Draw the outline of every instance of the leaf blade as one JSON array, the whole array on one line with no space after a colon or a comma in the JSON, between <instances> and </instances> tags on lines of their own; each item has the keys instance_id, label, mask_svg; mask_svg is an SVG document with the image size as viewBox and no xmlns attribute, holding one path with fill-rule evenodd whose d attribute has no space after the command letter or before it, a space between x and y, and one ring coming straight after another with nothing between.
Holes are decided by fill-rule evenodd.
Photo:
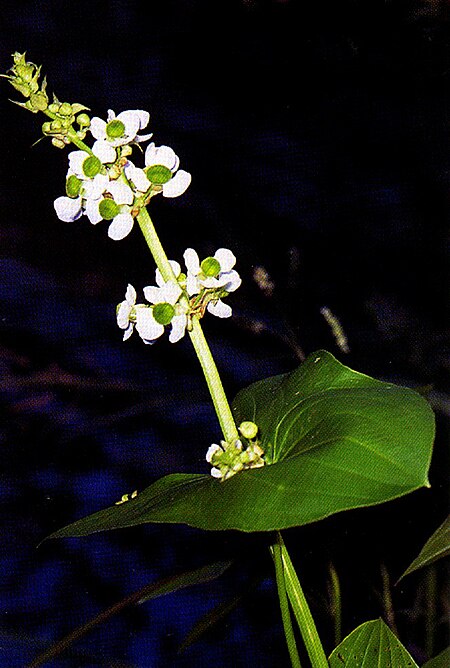
<instances>
[{"instance_id":1,"label":"leaf blade","mask_svg":"<svg viewBox=\"0 0 450 668\"><path fill-rule=\"evenodd\" d=\"M383 621L379 619L363 623L347 636L333 651L329 658L330 668L372 668L376 666L380 668L418 668L418 666L406 649Z\"/></svg>"},{"instance_id":2,"label":"leaf blade","mask_svg":"<svg viewBox=\"0 0 450 668\"><path fill-rule=\"evenodd\" d=\"M313 353L295 372L259 381L239 393L232 405L237 424L245 420L255 421L260 429L262 447L273 464L240 472L222 483L208 475L194 474L172 474L161 479L127 502L96 513L52 534L52 538L74 535L83 536L95 531L132 526L147 522L183 523L206 530L272 531L307 524L346 510L379 504L428 485L428 474L434 434L434 416L427 402L412 390L371 378L342 365L328 352Z\"/></svg>"}]
</instances>

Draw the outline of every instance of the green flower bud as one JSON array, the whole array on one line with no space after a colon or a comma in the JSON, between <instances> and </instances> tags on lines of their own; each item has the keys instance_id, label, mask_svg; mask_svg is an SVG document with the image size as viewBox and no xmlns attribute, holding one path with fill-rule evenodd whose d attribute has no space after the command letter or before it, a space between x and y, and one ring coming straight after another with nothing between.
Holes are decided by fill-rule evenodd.
<instances>
[{"instance_id":1,"label":"green flower bud","mask_svg":"<svg viewBox=\"0 0 450 668\"><path fill-rule=\"evenodd\" d=\"M52 132L57 133L55 132L60 132L62 128L62 124L60 120L58 119L54 119L54 120L50 122L50 127Z\"/></svg>"},{"instance_id":2,"label":"green flower bud","mask_svg":"<svg viewBox=\"0 0 450 668\"><path fill-rule=\"evenodd\" d=\"M113 200L108 198L109 199L104 199L100 202L99 207L99 212L104 220L111 220L119 214L120 210L119 206Z\"/></svg>"},{"instance_id":3,"label":"green flower bud","mask_svg":"<svg viewBox=\"0 0 450 668\"><path fill-rule=\"evenodd\" d=\"M68 103L66 102L61 104L59 108L58 113L63 116L71 116L72 114L72 106Z\"/></svg>"},{"instance_id":4,"label":"green flower bud","mask_svg":"<svg viewBox=\"0 0 450 668\"><path fill-rule=\"evenodd\" d=\"M20 64L16 65L14 69L17 76L21 78L23 81L28 83L32 81L34 74L34 66L26 63L24 64Z\"/></svg>"},{"instance_id":5,"label":"green flower bud","mask_svg":"<svg viewBox=\"0 0 450 668\"><path fill-rule=\"evenodd\" d=\"M76 175L72 174L68 178L66 182L66 192L67 196L71 198L75 198L79 196L82 184L82 182Z\"/></svg>"},{"instance_id":6,"label":"green flower bud","mask_svg":"<svg viewBox=\"0 0 450 668\"><path fill-rule=\"evenodd\" d=\"M154 165L145 170L146 175L150 182L156 185L162 185L168 182L172 177L172 173L170 169L163 165Z\"/></svg>"},{"instance_id":7,"label":"green flower bud","mask_svg":"<svg viewBox=\"0 0 450 668\"><path fill-rule=\"evenodd\" d=\"M155 319L159 324L164 325L168 325L171 321L175 313L175 310L172 304L165 302L167 303L163 303L157 304L153 307L153 315Z\"/></svg>"},{"instance_id":8,"label":"green flower bud","mask_svg":"<svg viewBox=\"0 0 450 668\"><path fill-rule=\"evenodd\" d=\"M57 103L51 103L48 108L48 109L51 113L55 114L58 112L59 108L59 104Z\"/></svg>"},{"instance_id":9,"label":"green flower bud","mask_svg":"<svg viewBox=\"0 0 450 668\"><path fill-rule=\"evenodd\" d=\"M77 119L76 119L79 126L83 128L84 127L89 127L91 122L89 117L87 114L83 113L78 115Z\"/></svg>"},{"instance_id":10,"label":"green flower bud","mask_svg":"<svg viewBox=\"0 0 450 668\"><path fill-rule=\"evenodd\" d=\"M245 421L240 424L239 428L238 428L243 437L250 440L255 438L258 432L258 426L253 422L249 421Z\"/></svg>"},{"instance_id":11,"label":"green flower bud","mask_svg":"<svg viewBox=\"0 0 450 668\"><path fill-rule=\"evenodd\" d=\"M63 140L56 138L52 138L52 144L56 147L61 149L65 148L65 144Z\"/></svg>"},{"instance_id":12,"label":"green flower bud","mask_svg":"<svg viewBox=\"0 0 450 668\"><path fill-rule=\"evenodd\" d=\"M202 261L201 266L202 271L206 276L211 277L215 277L219 274L221 269L220 264L216 258L212 257L208 257Z\"/></svg>"},{"instance_id":13,"label":"green flower bud","mask_svg":"<svg viewBox=\"0 0 450 668\"><path fill-rule=\"evenodd\" d=\"M44 91L39 91L39 92L32 94L29 101L32 108L32 111L36 112L41 111L45 111L48 107L48 98Z\"/></svg>"}]
</instances>

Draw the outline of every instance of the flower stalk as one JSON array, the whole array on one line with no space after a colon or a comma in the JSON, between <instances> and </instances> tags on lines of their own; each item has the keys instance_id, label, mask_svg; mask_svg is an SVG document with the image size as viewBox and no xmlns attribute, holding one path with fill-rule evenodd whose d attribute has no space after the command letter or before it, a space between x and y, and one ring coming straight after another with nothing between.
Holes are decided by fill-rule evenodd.
<instances>
[{"instance_id":1,"label":"flower stalk","mask_svg":"<svg viewBox=\"0 0 450 668\"><path fill-rule=\"evenodd\" d=\"M240 438L231 411L215 362L202 330L198 317L193 316L192 321L192 327L188 333L190 337L204 374L224 438L228 443ZM165 281L177 281L176 277L161 243L147 209L142 207L137 217L137 221L158 268Z\"/></svg>"}]
</instances>

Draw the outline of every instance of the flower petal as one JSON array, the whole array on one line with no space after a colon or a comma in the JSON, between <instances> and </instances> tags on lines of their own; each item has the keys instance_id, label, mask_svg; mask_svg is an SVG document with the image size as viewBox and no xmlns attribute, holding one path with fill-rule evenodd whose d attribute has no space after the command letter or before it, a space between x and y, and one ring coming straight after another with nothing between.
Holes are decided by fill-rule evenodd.
<instances>
[{"instance_id":1,"label":"flower petal","mask_svg":"<svg viewBox=\"0 0 450 668\"><path fill-rule=\"evenodd\" d=\"M162 165L174 172L177 168L180 160L171 147L165 146L156 147L154 143L151 143L147 148L145 154L145 164L147 167L155 165Z\"/></svg>"},{"instance_id":2,"label":"flower petal","mask_svg":"<svg viewBox=\"0 0 450 668\"><path fill-rule=\"evenodd\" d=\"M136 190L144 193L150 188L151 184L147 178L144 171L141 169L136 167L129 161L125 167L124 171L126 176L134 185Z\"/></svg>"},{"instance_id":3,"label":"flower petal","mask_svg":"<svg viewBox=\"0 0 450 668\"><path fill-rule=\"evenodd\" d=\"M239 274L234 269L224 275L224 279L227 281L223 283L223 287L225 288L227 292L232 292L238 289L242 283L242 280Z\"/></svg>"},{"instance_id":4,"label":"flower petal","mask_svg":"<svg viewBox=\"0 0 450 668\"><path fill-rule=\"evenodd\" d=\"M96 200L102 197L103 193L107 190L110 182L108 176L101 174L97 174L92 180L83 182L84 195L86 199Z\"/></svg>"},{"instance_id":5,"label":"flower petal","mask_svg":"<svg viewBox=\"0 0 450 668\"><path fill-rule=\"evenodd\" d=\"M192 178L191 174L183 170L179 170L171 180L166 183L162 185L163 195L164 197L171 198L179 196L183 194L189 186L191 182Z\"/></svg>"},{"instance_id":6,"label":"flower petal","mask_svg":"<svg viewBox=\"0 0 450 668\"><path fill-rule=\"evenodd\" d=\"M129 318L132 307L130 305L127 301L123 301L119 306L116 317L118 326L122 329L126 329L129 325Z\"/></svg>"},{"instance_id":7,"label":"flower petal","mask_svg":"<svg viewBox=\"0 0 450 668\"><path fill-rule=\"evenodd\" d=\"M92 117L91 122L89 129L93 137L98 140L106 139L106 122L98 117Z\"/></svg>"},{"instance_id":8,"label":"flower petal","mask_svg":"<svg viewBox=\"0 0 450 668\"><path fill-rule=\"evenodd\" d=\"M145 286L143 289L144 295L147 301L152 304L160 303L164 301L161 297L161 288L153 286Z\"/></svg>"},{"instance_id":9,"label":"flower petal","mask_svg":"<svg viewBox=\"0 0 450 668\"><path fill-rule=\"evenodd\" d=\"M173 305L176 303L182 292L182 290L179 284L172 281L168 281L165 285L160 288L161 294L163 298L162 301L169 303Z\"/></svg>"},{"instance_id":10,"label":"flower petal","mask_svg":"<svg viewBox=\"0 0 450 668\"><path fill-rule=\"evenodd\" d=\"M223 453L223 449L217 444L212 444L208 449L206 455L206 461L211 464L212 457L217 453Z\"/></svg>"},{"instance_id":11,"label":"flower petal","mask_svg":"<svg viewBox=\"0 0 450 668\"><path fill-rule=\"evenodd\" d=\"M134 197L133 193L130 187L125 183L117 181L110 181L107 188L108 192L112 195L115 202L120 205L125 204L131 205L133 203Z\"/></svg>"},{"instance_id":12,"label":"flower petal","mask_svg":"<svg viewBox=\"0 0 450 668\"><path fill-rule=\"evenodd\" d=\"M69 162L69 169L81 179L87 179L82 169L83 162L90 156L87 152L80 150L70 152L68 156Z\"/></svg>"},{"instance_id":13,"label":"flower petal","mask_svg":"<svg viewBox=\"0 0 450 668\"><path fill-rule=\"evenodd\" d=\"M103 219L99 212L99 199L87 199L85 203L85 212L89 219L92 224L96 224L103 220Z\"/></svg>"},{"instance_id":14,"label":"flower petal","mask_svg":"<svg viewBox=\"0 0 450 668\"><path fill-rule=\"evenodd\" d=\"M93 145L92 150L95 156L99 158L102 163L112 163L116 161L117 155L115 148L104 139L96 140Z\"/></svg>"},{"instance_id":15,"label":"flower petal","mask_svg":"<svg viewBox=\"0 0 450 668\"><path fill-rule=\"evenodd\" d=\"M72 222L80 217L83 213L81 196L75 199L63 196L61 196L54 201L54 208L59 219L65 222Z\"/></svg>"},{"instance_id":16,"label":"flower petal","mask_svg":"<svg viewBox=\"0 0 450 668\"><path fill-rule=\"evenodd\" d=\"M214 255L214 258L217 259L220 264L221 272L227 272L231 271L236 262L236 258L234 254L229 249L223 248L219 248Z\"/></svg>"},{"instance_id":17,"label":"flower petal","mask_svg":"<svg viewBox=\"0 0 450 668\"><path fill-rule=\"evenodd\" d=\"M153 341L162 335L164 331L164 326L160 324L154 319L151 308L141 308L136 310L136 328L140 336L146 341Z\"/></svg>"},{"instance_id":18,"label":"flower petal","mask_svg":"<svg viewBox=\"0 0 450 668\"><path fill-rule=\"evenodd\" d=\"M129 339L133 332L134 328L134 323L129 323L129 325L125 331L123 335L123 341Z\"/></svg>"},{"instance_id":19,"label":"flower petal","mask_svg":"<svg viewBox=\"0 0 450 668\"><path fill-rule=\"evenodd\" d=\"M137 133L140 128L140 120L139 115L134 111L130 110L119 113L116 118L124 124L125 128L125 138L127 142L133 140ZM122 142L122 138L120 138L120 142Z\"/></svg>"},{"instance_id":20,"label":"flower petal","mask_svg":"<svg viewBox=\"0 0 450 668\"><path fill-rule=\"evenodd\" d=\"M130 284L128 284L125 296L125 298L128 303L128 304L133 305L136 303L137 295L135 288Z\"/></svg>"},{"instance_id":21,"label":"flower petal","mask_svg":"<svg viewBox=\"0 0 450 668\"><path fill-rule=\"evenodd\" d=\"M196 251L191 248L185 250L183 256L186 267L189 273L196 275L200 272L200 264L199 257Z\"/></svg>"},{"instance_id":22,"label":"flower petal","mask_svg":"<svg viewBox=\"0 0 450 668\"><path fill-rule=\"evenodd\" d=\"M116 240L120 240L126 237L131 231L133 227L134 221L133 217L128 213L119 213L113 220L108 229L108 235L111 239Z\"/></svg>"},{"instance_id":23,"label":"flower petal","mask_svg":"<svg viewBox=\"0 0 450 668\"><path fill-rule=\"evenodd\" d=\"M207 307L207 310L212 314L218 317L222 318L226 318L232 316L232 311L231 307L220 300L219 299L216 303L210 302Z\"/></svg>"},{"instance_id":24,"label":"flower petal","mask_svg":"<svg viewBox=\"0 0 450 668\"><path fill-rule=\"evenodd\" d=\"M184 336L186 328L187 323L187 319L186 315L179 315L173 317L171 321L171 331L169 335L169 342L174 343L178 341Z\"/></svg>"}]
</instances>

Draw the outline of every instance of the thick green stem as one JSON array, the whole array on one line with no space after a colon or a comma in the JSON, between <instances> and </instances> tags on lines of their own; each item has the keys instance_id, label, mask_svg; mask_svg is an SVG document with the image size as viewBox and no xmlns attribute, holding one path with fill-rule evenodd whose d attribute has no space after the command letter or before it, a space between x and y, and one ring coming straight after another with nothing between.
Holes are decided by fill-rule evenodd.
<instances>
[{"instance_id":1,"label":"thick green stem","mask_svg":"<svg viewBox=\"0 0 450 668\"><path fill-rule=\"evenodd\" d=\"M294 634L286 589L285 575L282 558L282 549L280 541L280 535L277 533L277 540L272 546L272 550L275 567L277 588L283 624L286 641L290 657L293 668L301 668L300 659L297 650L295 638Z\"/></svg>"},{"instance_id":2,"label":"thick green stem","mask_svg":"<svg viewBox=\"0 0 450 668\"><path fill-rule=\"evenodd\" d=\"M237 429L223 387L217 368L197 317L193 317L192 322L192 329L188 332L204 373L205 377L222 431L225 441L232 442L239 437ZM164 281L177 281L147 210L144 206L138 214L137 219L142 232Z\"/></svg>"},{"instance_id":3,"label":"thick green stem","mask_svg":"<svg viewBox=\"0 0 450 668\"><path fill-rule=\"evenodd\" d=\"M312 616L298 578L280 533L279 533L279 539L287 592L295 616L313 668L330 668L322 645Z\"/></svg>"},{"instance_id":4,"label":"thick green stem","mask_svg":"<svg viewBox=\"0 0 450 668\"><path fill-rule=\"evenodd\" d=\"M230 443L234 442L239 436L231 411L230 407L223 388L219 374L210 350L205 338L198 318L194 317L192 324L192 329L189 334L204 373L212 399L225 440Z\"/></svg>"}]
</instances>

